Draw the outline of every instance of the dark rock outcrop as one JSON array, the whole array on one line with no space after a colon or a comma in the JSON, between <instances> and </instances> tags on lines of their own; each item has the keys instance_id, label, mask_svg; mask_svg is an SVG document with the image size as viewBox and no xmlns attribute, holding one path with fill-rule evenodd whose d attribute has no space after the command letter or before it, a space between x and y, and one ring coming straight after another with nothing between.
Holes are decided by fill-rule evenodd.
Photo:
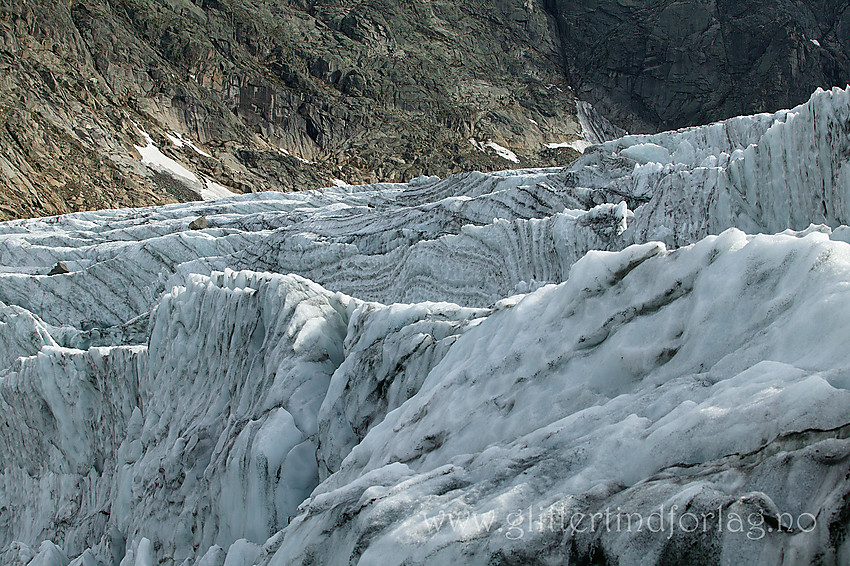
<instances>
[{"instance_id":1,"label":"dark rock outcrop","mask_svg":"<svg viewBox=\"0 0 850 566\"><path fill-rule=\"evenodd\" d=\"M62 262L57 262L47 275L50 276L65 274L70 273L70 271L66 265Z\"/></svg>"},{"instance_id":2,"label":"dark rock outcrop","mask_svg":"<svg viewBox=\"0 0 850 566\"><path fill-rule=\"evenodd\" d=\"M593 102L605 115L631 131L655 131L705 123L738 115L788 108L804 102L817 87L846 86L850 80L850 1L838 0L547 0L547 7L557 20L569 79L580 98Z\"/></svg>"}]
</instances>

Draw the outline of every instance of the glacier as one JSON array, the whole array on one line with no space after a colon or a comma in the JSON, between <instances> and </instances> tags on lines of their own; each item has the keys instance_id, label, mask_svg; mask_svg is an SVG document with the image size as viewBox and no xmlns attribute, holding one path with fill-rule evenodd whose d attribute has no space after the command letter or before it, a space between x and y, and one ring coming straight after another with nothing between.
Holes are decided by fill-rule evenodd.
<instances>
[{"instance_id":1,"label":"glacier","mask_svg":"<svg viewBox=\"0 0 850 566\"><path fill-rule=\"evenodd\" d=\"M20 566L378 564L846 564L850 559L850 349L850 88L819 91L798 108L652 135L628 135L592 145L569 167L422 177L405 184L330 187L316 191L253 194L155 208L102 211L0 223L0 563ZM203 215L209 227L191 231L188 224ZM47 276L59 261L70 273Z\"/></svg>"}]
</instances>

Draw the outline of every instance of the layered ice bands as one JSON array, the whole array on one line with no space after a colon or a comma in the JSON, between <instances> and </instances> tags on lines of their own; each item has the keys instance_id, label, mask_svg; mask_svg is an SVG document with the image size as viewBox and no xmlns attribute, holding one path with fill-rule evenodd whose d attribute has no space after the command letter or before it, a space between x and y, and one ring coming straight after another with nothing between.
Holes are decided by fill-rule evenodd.
<instances>
[{"instance_id":1,"label":"layered ice bands","mask_svg":"<svg viewBox=\"0 0 850 566\"><path fill-rule=\"evenodd\" d=\"M834 88L795 109L650 136L629 136L591 147L569 168L417 179L408 184L333 187L312 192L256 194L159 208L93 212L0 225L0 563L24 566L376 564L773 564L846 563L850 510L850 348L850 92ZM189 224L203 215L209 227L190 231ZM60 260L70 272L47 276Z\"/></svg>"}]
</instances>

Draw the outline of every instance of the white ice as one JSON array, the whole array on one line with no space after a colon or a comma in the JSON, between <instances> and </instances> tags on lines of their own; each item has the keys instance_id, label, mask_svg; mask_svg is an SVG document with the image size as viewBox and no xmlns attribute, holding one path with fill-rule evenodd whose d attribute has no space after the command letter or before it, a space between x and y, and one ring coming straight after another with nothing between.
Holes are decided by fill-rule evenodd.
<instances>
[{"instance_id":1,"label":"white ice","mask_svg":"<svg viewBox=\"0 0 850 566\"><path fill-rule=\"evenodd\" d=\"M844 564L850 465L850 349L850 92L834 88L791 110L734 119L698 128L598 142L570 167L417 178L407 184L345 185L297 193L261 193L155 208L90 212L0 224L0 563L19 566L378 564L496 564L608 562L626 564ZM611 528L621 511L646 517L661 511L743 517L740 530L725 524L708 532ZM580 531L563 522L579 514L608 522ZM188 223L203 214L209 228L190 231ZM61 260L70 273L46 275Z\"/></svg>"}]
</instances>

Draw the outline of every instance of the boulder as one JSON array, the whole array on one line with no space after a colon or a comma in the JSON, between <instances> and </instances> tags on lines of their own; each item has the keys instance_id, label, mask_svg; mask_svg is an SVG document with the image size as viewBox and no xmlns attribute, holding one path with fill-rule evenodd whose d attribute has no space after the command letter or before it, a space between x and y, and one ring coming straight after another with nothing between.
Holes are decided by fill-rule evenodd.
<instances>
[{"instance_id":1,"label":"boulder","mask_svg":"<svg viewBox=\"0 0 850 566\"><path fill-rule=\"evenodd\" d=\"M209 224L205 216L201 216L189 223L189 230L202 230L208 228Z\"/></svg>"},{"instance_id":2,"label":"boulder","mask_svg":"<svg viewBox=\"0 0 850 566\"><path fill-rule=\"evenodd\" d=\"M69 273L70 271L64 263L60 261L55 264L55 265L47 275L51 276Z\"/></svg>"}]
</instances>

